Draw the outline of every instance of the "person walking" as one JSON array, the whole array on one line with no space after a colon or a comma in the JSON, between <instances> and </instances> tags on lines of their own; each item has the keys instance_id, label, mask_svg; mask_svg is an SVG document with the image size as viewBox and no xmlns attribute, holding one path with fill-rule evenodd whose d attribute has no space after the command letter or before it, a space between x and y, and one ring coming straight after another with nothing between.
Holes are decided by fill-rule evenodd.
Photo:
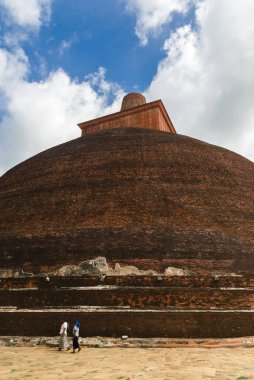
<instances>
[{"instance_id":1,"label":"person walking","mask_svg":"<svg viewBox=\"0 0 254 380\"><path fill-rule=\"evenodd\" d=\"M61 326L59 334L60 334L59 348L58 349L60 352L63 349L67 349L67 352L70 349L67 336L68 330L68 324L67 322L63 320L63 322Z\"/></svg>"},{"instance_id":2,"label":"person walking","mask_svg":"<svg viewBox=\"0 0 254 380\"><path fill-rule=\"evenodd\" d=\"M72 353L75 353L75 349L79 349L78 350L79 353L81 349L79 341L79 332L80 324L76 319L73 329L73 349Z\"/></svg>"}]
</instances>

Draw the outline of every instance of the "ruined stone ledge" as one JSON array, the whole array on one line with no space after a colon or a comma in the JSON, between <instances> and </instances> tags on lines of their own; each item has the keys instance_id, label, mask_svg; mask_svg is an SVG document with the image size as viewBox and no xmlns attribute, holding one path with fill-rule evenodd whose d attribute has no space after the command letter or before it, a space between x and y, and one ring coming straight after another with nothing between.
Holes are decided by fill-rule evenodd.
<instances>
[{"instance_id":1,"label":"ruined stone ledge","mask_svg":"<svg viewBox=\"0 0 254 380\"><path fill-rule=\"evenodd\" d=\"M217 310L211 309L213 310L202 309L204 310L196 309L188 309L190 310L182 309L175 310L169 309L146 309L136 309L128 307L122 306L118 307L96 306L86 306L80 305L74 307L52 306L38 309L34 308L27 308L19 309L15 306L6 306L0 307L0 313L3 311L11 312L14 311L18 313L52 313L56 312L67 313L83 312L93 313L95 312L104 314L105 310L110 313L113 312L120 312L143 313L205 313L253 313L254 316L254 310L245 309L247 310L233 310L229 309Z\"/></svg>"},{"instance_id":2,"label":"ruined stone ledge","mask_svg":"<svg viewBox=\"0 0 254 380\"><path fill-rule=\"evenodd\" d=\"M11 288L48 288L71 287L77 287L96 286L100 285L123 286L157 287L169 287L216 288L254 288L254 275L232 276L222 276L218 275L210 276L158 276L71 276L49 277L49 281L46 281L46 275L43 276L24 277L16 278L13 277L0 279L0 288L8 289Z\"/></svg>"}]
</instances>

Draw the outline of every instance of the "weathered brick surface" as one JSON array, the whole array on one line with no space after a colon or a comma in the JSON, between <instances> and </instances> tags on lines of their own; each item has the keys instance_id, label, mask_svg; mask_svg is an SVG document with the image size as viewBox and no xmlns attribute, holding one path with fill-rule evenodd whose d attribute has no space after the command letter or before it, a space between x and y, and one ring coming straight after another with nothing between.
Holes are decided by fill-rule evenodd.
<instances>
[{"instance_id":1,"label":"weathered brick surface","mask_svg":"<svg viewBox=\"0 0 254 380\"><path fill-rule=\"evenodd\" d=\"M114 289L103 288L89 289L44 289L32 290L26 289L22 290L0 290L0 306L15 306L19 308L34 308L52 306L72 307L79 306L96 306L119 307L126 307L147 309L152 308L194 309L201 310L219 309L238 310L243 310L254 309L254 289L227 289L223 290L217 289L199 289L165 288L160 287L146 288L122 288L118 287Z\"/></svg>"},{"instance_id":2,"label":"weathered brick surface","mask_svg":"<svg viewBox=\"0 0 254 380\"><path fill-rule=\"evenodd\" d=\"M238 155L223 149L184 136L145 129L114 129L77 139L48 150L15 167L0 178L0 268L19 267L36 272L52 270L67 264L75 264L100 255L106 257L109 263L132 264L144 269L164 270L169 265L203 272L214 270L254 273L254 239L253 218L254 188L254 164Z\"/></svg>"},{"instance_id":3,"label":"weathered brick surface","mask_svg":"<svg viewBox=\"0 0 254 380\"><path fill-rule=\"evenodd\" d=\"M81 324L81 336L113 336L120 337L125 334L131 337L174 337L197 338L222 338L229 337L250 336L254 336L254 311L243 312L210 311L201 311L197 312L191 311L128 311L118 310L92 312L76 310L69 311L65 310L51 310L47 312L41 310L39 311L20 311L0 312L0 335L54 336L58 334L61 323L63 319L68 321L71 327L77 318Z\"/></svg>"}]
</instances>

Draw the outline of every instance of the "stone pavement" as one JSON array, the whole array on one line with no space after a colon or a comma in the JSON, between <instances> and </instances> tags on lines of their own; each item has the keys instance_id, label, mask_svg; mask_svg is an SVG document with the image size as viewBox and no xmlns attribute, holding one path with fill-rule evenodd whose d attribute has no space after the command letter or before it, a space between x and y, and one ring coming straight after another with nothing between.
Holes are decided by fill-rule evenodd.
<instances>
[{"instance_id":1,"label":"stone pavement","mask_svg":"<svg viewBox=\"0 0 254 380\"><path fill-rule=\"evenodd\" d=\"M254 348L249 347L227 348L197 348L193 349L183 348L131 348L127 349L122 347L112 348L93 348L83 347L80 353L73 355L68 352L59 352L55 349L43 346L29 347L10 347L0 346L0 380L18 380L28 378L33 380L40 379L51 380L76 378L74 379L103 380L136 380L140 379L171 380L201 380L205 379L226 380L249 380L254 379Z\"/></svg>"}]
</instances>

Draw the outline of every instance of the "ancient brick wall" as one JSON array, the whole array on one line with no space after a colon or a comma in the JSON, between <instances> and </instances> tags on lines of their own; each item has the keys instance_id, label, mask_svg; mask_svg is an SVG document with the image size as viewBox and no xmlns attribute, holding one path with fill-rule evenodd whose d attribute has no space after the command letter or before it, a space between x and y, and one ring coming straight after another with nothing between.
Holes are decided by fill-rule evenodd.
<instances>
[{"instance_id":1,"label":"ancient brick wall","mask_svg":"<svg viewBox=\"0 0 254 380\"><path fill-rule=\"evenodd\" d=\"M101 286L96 289L77 289L73 288L69 289L44 289L32 290L26 289L22 290L0 290L0 306L14 306L20 308L37 308L55 305L64 307L87 306L128 307L140 309L158 308L185 309L207 310L222 309L226 306L227 310L249 310L254 309L254 289L226 289L222 290L218 289L192 289L152 287L153 288L119 288L121 287L111 288Z\"/></svg>"},{"instance_id":2,"label":"ancient brick wall","mask_svg":"<svg viewBox=\"0 0 254 380\"><path fill-rule=\"evenodd\" d=\"M158 227L151 228L135 228L131 226L127 228L86 228L82 231L73 233L44 234L40 236L22 237L0 238L1 268L17 268L22 267L25 271L40 272L47 272L68 264L78 264L82 261L105 255L109 264L113 267L117 263L123 265L134 265L141 269L151 269L162 272L169 266L191 270L198 273L207 272L212 270L221 272L253 273L254 263L254 245L250 241L218 232L209 232L198 229L189 230ZM52 217L56 220L61 223L60 217Z\"/></svg>"},{"instance_id":3,"label":"ancient brick wall","mask_svg":"<svg viewBox=\"0 0 254 380\"><path fill-rule=\"evenodd\" d=\"M1 322L0 325L0 335L54 336L58 335L61 323L63 319L67 320L71 327L76 319L80 321L81 325L80 336L113 336L120 337L125 334L131 337L154 337L219 338L249 336L254 336L254 311L245 312L205 311L138 311L132 312L124 310L120 311L112 310L105 311L101 310L93 311L69 310L51 310L45 313L41 310L35 311L11 311L4 313L0 313Z\"/></svg>"},{"instance_id":4,"label":"ancient brick wall","mask_svg":"<svg viewBox=\"0 0 254 380\"><path fill-rule=\"evenodd\" d=\"M56 335L63 317L71 324L77 319L82 323L82 336L102 335L107 336L120 336L124 334L139 337L234 337L254 334L254 276L233 277L207 276L162 277L158 276L108 276L104 277L88 276L77 277L51 277L48 282L44 277L20 278L5 278L0 281L0 335Z\"/></svg>"}]
</instances>

